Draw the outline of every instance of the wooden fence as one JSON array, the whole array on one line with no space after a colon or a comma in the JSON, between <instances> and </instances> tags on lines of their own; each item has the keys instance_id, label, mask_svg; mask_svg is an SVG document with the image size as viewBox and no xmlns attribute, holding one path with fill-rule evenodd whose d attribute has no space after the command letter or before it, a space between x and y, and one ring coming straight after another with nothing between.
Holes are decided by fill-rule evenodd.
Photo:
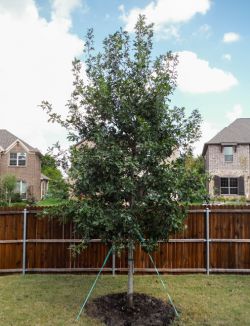
<instances>
[{"instance_id":1,"label":"wooden fence","mask_svg":"<svg viewBox=\"0 0 250 326\"><path fill-rule=\"evenodd\" d=\"M160 272L166 273L171 272L187 272L191 273L195 272L204 273L219 272L250 273L250 206L212 206L208 208L197 206L190 209L182 232L173 236L168 242L160 242L158 250L152 255ZM41 219L37 214L42 208L33 208L26 210L15 208L0 208L0 273L25 272L94 272L99 270L108 251L108 247L97 239L93 239L87 249L75 257L69 248L71 244L78 243L80 240L74 232L72 224L62 224L54 219ZM148 256L138 245L135 251L135 259L134 272L149 273L154 271ZM123 252L120 257L114 254L108 261L104 269L107 272L127 272L127 253Z\"/></svg>"}]
</instances>

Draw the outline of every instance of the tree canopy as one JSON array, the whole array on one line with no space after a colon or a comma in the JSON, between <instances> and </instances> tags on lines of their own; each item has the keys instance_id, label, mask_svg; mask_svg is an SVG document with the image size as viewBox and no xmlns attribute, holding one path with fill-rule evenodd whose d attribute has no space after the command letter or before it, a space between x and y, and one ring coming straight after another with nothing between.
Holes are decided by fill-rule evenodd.
<instances>
[{"instance_id":1,"label":"tree canopy","mask_svg":"<svg viewBox=\"0 0 250 326\"><path fill-rule=\"evenodd\" d=\"M74 89L68 104L68 117L64 119L54 112L50 103L44 101L41 106L48 113L50 121L58 122L67 129L69 139L79 144L71 148L71 160L70 177L73 181L74 199L64 206L58 216L72 217L84 242L97 235L121 248L140 239L139 233L146 239L147 249L152 249L159 239L168 239L169 235L180 228L185 215L185 203L195 195L199 196L203 194L204 187L198 174L185 167L185 157L193 143L199 139L201 116L196 109L187 117L184 107L171 106L171 96L176 87L178 57L170 52L154 58L152 54L153 38L153 26L146 24L144 16L140 16L135 27L134 38L121 29L103 40L103 52L95 53L93 30L88 31L85 44L85 67L87 79L83 77L81 60L75 59L73 63Z\"/></svg>"}]
</instances>

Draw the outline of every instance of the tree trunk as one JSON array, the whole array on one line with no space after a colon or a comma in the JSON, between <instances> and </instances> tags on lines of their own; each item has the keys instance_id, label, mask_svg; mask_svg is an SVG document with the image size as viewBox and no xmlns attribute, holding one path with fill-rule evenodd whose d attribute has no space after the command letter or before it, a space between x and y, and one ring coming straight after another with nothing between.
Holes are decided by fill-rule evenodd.
<instances>
[{"instance_id":1,"label":"tree trunk","mask_svg":"<svg viewBox=\"0 0 250 326\"><path fill-rule=\"evenodd\" d=\"M133 307L133 271L134 267L133 252L133 243L134 242L130 241L128 247L128 290L127 294L128 300L128 307Z\"/></svg>"}]
</instances>

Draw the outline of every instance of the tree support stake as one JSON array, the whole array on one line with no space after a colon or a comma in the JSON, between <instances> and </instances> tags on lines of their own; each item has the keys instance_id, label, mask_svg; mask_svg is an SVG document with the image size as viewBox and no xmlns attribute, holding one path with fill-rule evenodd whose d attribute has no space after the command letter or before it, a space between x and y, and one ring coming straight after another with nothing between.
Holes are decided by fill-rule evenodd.
<instances>
[{"instance_id":1,"label":"tree support stake","mask_svg":"<svg viewBox=\"0 0 250 326\"><path fill-rule=\"evenodd\" d=\"M94 282L93 283L88 293L88 294L85 299L84 302L81 307L77 317L76 320L78 321L82 313L82 312L88 301L90 296L91 296L92 291L93 291L99 277L108 260L108 259L111 254L113 250L113 247L111 247L104 261L102 266L99 271Z\"/></svg>"},{"instance_id":2,"label":"tree support stake","mask_svg":"<svg viewBox=\"0 0 250 326\"><path fill-rule=\"evenodd\" d=\"M167 288L165 283L161 277L159 272L153 259L151 254L149 252L148 255L152 264L159 279L168 297L169 302L172 306L174 310L176 317L180 318L179 317L179 313L178 313L176 308L169 293L168 294ZM138 236L139 235L140 240L143 246L144 243L145 245L145 240L141 235L137 229Z\"/></svg>"}]
</instances>

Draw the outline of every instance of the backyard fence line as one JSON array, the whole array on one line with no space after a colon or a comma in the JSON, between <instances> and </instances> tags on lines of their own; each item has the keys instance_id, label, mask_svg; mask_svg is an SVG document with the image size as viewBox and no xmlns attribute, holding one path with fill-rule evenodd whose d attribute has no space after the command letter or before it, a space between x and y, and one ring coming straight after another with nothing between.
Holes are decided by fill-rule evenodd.
<instances>
[{"instance_id":1,"label":"backyard fence line","mask_svg":"<svg viewBox=\"0 0 250 326\"><path fill-rule=\"evenodd\" d=\"M233 207L209 206L211 207L193 207L189 210L183 231L175 235L167 242L159 241L159 249L153 256L159 271L163 273L217 273L250 273L250 210L247 206ZM36 216L43 208L22 209L11 209L0 209L0 273L20 273L24 274L28 272L35 273L68 273L81 272L89 273L98 271L102 262L110 247L102 243L100 239L92 239L88 248L75 258L69 248L70 244L75 244L81 242L75 233L72 223L65 225L53 219L41 219ZM122 253L120 257L113 252L103 271L114 274L127 272L127 252ZM135 251L135 273L153 273L154 269L139 244Z\"/></svg>"}]
</instances>

